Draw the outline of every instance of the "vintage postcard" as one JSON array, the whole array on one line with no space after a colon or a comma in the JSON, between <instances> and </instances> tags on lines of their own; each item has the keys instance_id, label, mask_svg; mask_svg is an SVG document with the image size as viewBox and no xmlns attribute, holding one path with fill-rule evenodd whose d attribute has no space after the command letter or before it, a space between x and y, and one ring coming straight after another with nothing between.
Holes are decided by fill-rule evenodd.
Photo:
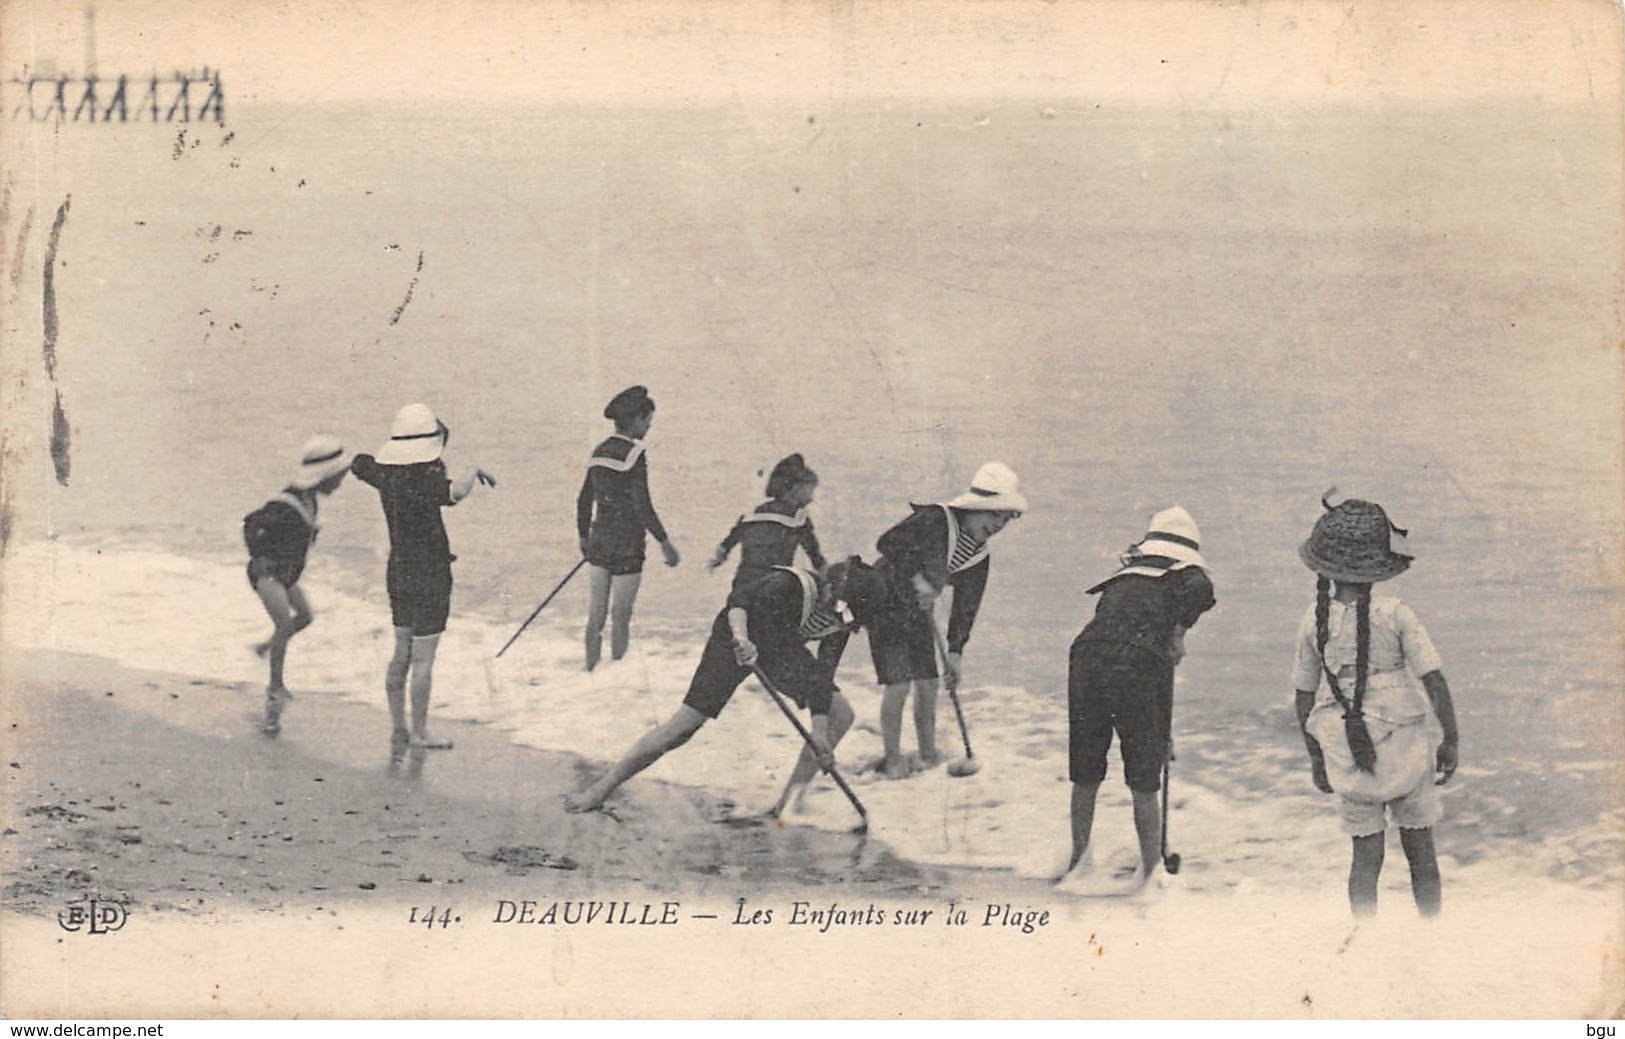
<instances>
[{"instance_id":1,"label":"vintage postcard","mask_svg":"<svg viewBox=\"0 0 1625 1039\"><path fill-rule=\"evenodd\" d=\"M0 7L0 722L0 1011L10 1018L1596 1018L1625 1009L1622 254L1621 10L1617 2L688 2L12 0Z\"/></svg>"}]
</instances>

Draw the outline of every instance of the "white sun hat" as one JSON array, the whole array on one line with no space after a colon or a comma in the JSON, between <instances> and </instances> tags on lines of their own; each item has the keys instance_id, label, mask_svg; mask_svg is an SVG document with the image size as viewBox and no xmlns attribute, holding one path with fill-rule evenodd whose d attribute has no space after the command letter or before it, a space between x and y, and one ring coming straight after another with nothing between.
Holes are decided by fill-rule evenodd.
<instances>
[{"instance_id":1,"label":"white sun hat","mask_svg":"<svg viewBox=\"0 0 1625 1039\"><path fill-rule=\"evenodd\" d=\"M1162 556L1173 559L1177 562L1204 568L1208 567L1200 552L1200 533L1196 524L1185 508L1177 505L1159 512L1152 517L1146 535L1136 547L1140 554Z\"/></svg>"},{"instance_id":2,"label":"white sun hat","mask_svg":"<svg viewBox=\"0 0 1625 1039\"><path fill-rule=\"evenodd\" d=\"M406 465L431 461L439 458L443 449L445 427L425 404L413 403L400 408L392 423L390 440L377 451L376 460L383 465Z\"/></svg>"},{"instance_id":3,"label":"white sun hat","mask_svg":"<svg viewBox=\"0 0 1625 1039\"><path fill-rule=\"evenodd\" d=\"M334 474L346 470L350 464L343 445L337 437L321 434L312 437L304 446L299 467L290 485L298 490L308 490Z\"/></svg>"},{"instance_id":4,"label":"white sun hat","mask_svg":"<svg viewBox=\"0 0 1625 1039\"><path fill-rule=\"evenodd\" d=\"M968 490L947 502L948 507L966 510L1024 512L1028 509L1027 499L1019 492L1019 478L1010 468L999 462L987 462L978 469Z\"/></svg>"}]
</instances>

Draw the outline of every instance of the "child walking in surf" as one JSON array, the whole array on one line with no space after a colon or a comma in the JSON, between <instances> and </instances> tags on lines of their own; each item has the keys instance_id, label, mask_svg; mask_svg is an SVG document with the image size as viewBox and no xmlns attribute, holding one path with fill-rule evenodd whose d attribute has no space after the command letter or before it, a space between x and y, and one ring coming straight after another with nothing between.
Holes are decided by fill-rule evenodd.
<instances>
[{"instance_id":1,"label":"child walking in surf","mask_svg":"<svg viewBox=\"0 0 1625 1039\"><path fill-rule=\"evenodd\" d=\"M615 433L594 448L577 501L577 523L581 552L590 565L590 606L585 632L586 670L594 670L600 661L602 633L607 616L611 621L611 659L620 660L628 649L631 618L639 588L645 557L646 531L657 539L667 567L676 567L681 559L652 505L648 484L648 465L642 440L652 426L655 404L642 385L630 387L613 397L602 414L615 423Z\"/></svg>"},{"instance_id":2,"label":"child walking in surf","mask_svg":"<svg viewBox=\"0 0 1625 1039\"><path fill-rule=\"evenodd\" d=\"M1405 546L1406 531L1394 526L1380 505L1354 498L1333 506L1321 500L1326 510L1299 551L1303 562L1318 575L1316 601L1300 623L1293 676L1296 711L1311 761L1313 782L1322 792L1339 794L1343 830L1353 838L1348 895L1355 916L1374 914L1389 818L1399 829L1400 843L1409 863L1413 898L1422 916L1437 915L1441 902L1441 882L1431 827L1443 816L1437 787L1448 781L1458 766L1458 728L1439 653L1413 611L1397 598L1372 595L1372 585L1403 573L1413 561Z\"/></svg>"},{"instance_id":3,"label":"child walking in surf","mask_svg":"<svg viewBox=\"0 0 1625 1039\"><path fill-rule=\"evenodd\" d=\"M874 765L887 779L903 779L919 768L929 768L943 760L934 740L939 680L934 603L945 588L953 587L943 665L950 683L960 680L962 653L976 620L989 572L988 541L1028 507L1015 473L1002 463L990 462L979 468L968 491L945 503L911 504L912 514L881 535L876 544L881 556L876 568L888 585L889 596L869 626L870 648L878 682L884 687L881 716L884 756ZM900 751L904 708L911 690L916 698L913 709L918 753L912 761Z\"/></svg>"},{"instance_id":4,"label":"child walking in surf","mask_svg":"<svg viewBox=\"0 0 1625 1039\"><path fill-rule=\"evenodd\" d=\"M268 660L269 679L266 691L266 712L261 731L273 736L280 731L282 709L292 696L284 684L285 653L291 638L311 624L315 615L298 583L320 528L318 517L320 499L335 492L350 468L343 445L333 436L317 435L306 443L297 472L281 493L244 518L243 534L250 556L246 576L274 625L271 638L255 646L255 653Z\"/></svg>"},{"instance_id":5,"label":"child walking in surf","mask_svg":"<svg viewBox=\"0 0 1625 1039\"><path fill-rule=\"evenodd\" d=\"M707 563L707 568L714 570L723 564L736 544L741 546L741 559L731 587L737 588L766 576L773 568L792 565L797 547L803 548L814 570L822 571L826 564L807 510L816 492L818 477L805 463L802 454L796 453L781 459L772 470L765 489L767 498L750 513L740 517Z\"/></svg>"}]
</instances>

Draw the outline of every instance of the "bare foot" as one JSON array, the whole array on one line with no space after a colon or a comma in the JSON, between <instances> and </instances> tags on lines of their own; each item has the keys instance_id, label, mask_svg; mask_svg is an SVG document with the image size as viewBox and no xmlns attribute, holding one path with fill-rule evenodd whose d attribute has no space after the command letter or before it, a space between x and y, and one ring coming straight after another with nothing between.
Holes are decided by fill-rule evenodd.
<instances>
[{"instance_id":1,"label":"bare foot","mask_svg":"<svg viewBox=\"0 0 1625 1039\"><path fill-rule=\"evenodd\" d=\"M282 704L292 700L294 696L285 686L268 686L266 691L267 701Z\"/></svg>"},{"instance_id":2,"label":"bare foot","mask_svg":"<svg viewBox=\"0 0 1625 1039\"><path fill-rule=\"evenodd\" d=\"M595 795L590 789L577 794L568 794L564 796L564 804L567 812L575 814L597 811L602 808L604 797L600 795Z\"/></svg>"},{"instance_id":3,"label":"bare foot","mask_svg":"<svg viewBox=\"0 0 1625 1039\"><path fill-rule=\"evenodd\" d=\"M941 764L946 760L946 756L934 749L929 751L922 750L913 755L911 761L914 770L919 771L929 770Z\"/></svg>"},{"instance_id":4,"label":"bare foot","mask_svg":"<svg viewBox=\"0 0 1625 1039\"><path fill-rule=\"evenodd\" d=\"M396 728L392 730L391 741L394 744L406 744L410 738L410 733L408 729L404 728Z\"/></svg>"},{"instance_id":5,"label":"bare foot","mask_svg":"<svg viewBox=\"0 0 1625 1039\"><path fill-rule=\"evenodd\" d=\"M431 737L426 734L413 734L408 740L408 745L413 748L420 749L452 749L454 743L450 739Z\"/></svg>"},{"instance_id":6,"label":"bare foot","mask_svg":"<svg viewBox=\"0 0 1625 1039\"><path fill-rule=\"evenodd\" d=\"M910 763L906 758L897 760L886 760L878 770L882 778L890 780L900 780L908 778L914 773Z\"/></svg>"}]
</instances>

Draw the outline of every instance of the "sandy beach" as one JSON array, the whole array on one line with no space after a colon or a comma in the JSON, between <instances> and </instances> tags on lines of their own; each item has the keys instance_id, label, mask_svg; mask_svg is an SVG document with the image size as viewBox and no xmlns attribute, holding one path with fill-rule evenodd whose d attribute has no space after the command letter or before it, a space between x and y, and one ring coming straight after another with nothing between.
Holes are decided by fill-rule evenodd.
<instances>
[{"instance_id":1,"label":"sandy beach","mask_svg":"<svg viewBox=\"0 0 1625 1039\"><path fill-rule=\"evenodd\" d=\"M616 815L567 816L557 799L589 766L574 755L519 747L484 725L441 723L458 747L446 753L391 752L384 711L309 692L289 706L281 736L258 733L260 697L255 687L128 669L92 657L16 652L6 658L7 680L33 696L7 696L5 886L0 946L32 951L7 959L7 1017L559 1016L874 1016L890 1006L915 1016L1346 1017L1370 1012L1374 982L1386 1015L1456 1017L1602 1017L1617 1012L1619 922L1598 894L1529 900L1505 891L1456 897L1445 920L1427 926L1400 913L1354 928L1333 897L1203 896L1168 885L1138 900L1079 900L1008 872L923 866L899 859L882 841L806 827L729 824L735 806L694 788L640 782L615 801ZM64 929L63 913L86 900L120 903L129 915L111 934ZM882 956L888 963L885 986L870 988L849 967ZM994 991L962 981L991 971L1005 979ZM1010 957L1045 967L1005 974ZM960 928L945 923L955 905L970 915Z\"/></svg>"},{"instance_id":2,"label":"sandy beach","mask_svg":"<svg viewBox=\"0 0 1625 1039\"><path fill-rule=\"evenodd\" d=\"M1618 6L1415 3L1356 11L1315 3L737 5L416 4L360 0L315 20L266 2L190 8L98 0L96 14L19 0L0 8L6 75L0 141L0 467L0 1012L9 1017L1583 1018L1625 1013L1625 572L1620 70ZM747 682L713 725L613 794L604 813L566 815L562 804L679 704L732 572L703 563L790 451L821 474L810 513L827 557L863 554L917 502L950 501L990 459L1013 468L1031 508L998 536L961 690L980 773L885 782L860 767L880 751L880 688L861 636L835 676L858 716L837 757L872 821L860 838L849 802L824 779L785 825L760 823L801 744L767 697ZM1396 831L1390 834L1376 920L1351 919L1337 802L1314 789L1292 705L1293 634L1316 589L1297 552L1330 488L1386 506L1417 558L1387 590L1415 609L1445 661L1462 749L1435 834L1445 910L1419 921ZM1197 520L1219 603L1190 633L1176 679L1168 843L1184 866L1134 898L1095 898L1047 883L1068 840L1067 651L1124 548L1175 502ZM354 478L332 495L301 583L317 619L290 647L282 731L260 732L268 619L244 578L243 516L281 488L312 433L376 453L398 408L419 400L446 423L454 475L478 465L499 480L445 514L456 567L451 619L438 649L430 724L455 750L392 748L381 680L392 645L380 498ZM650 493L684 560L667 569L651 545L625 660L583 671L586 580L576 579L499 661L497 650L579 557L574 503L607 399L636 383L659 402L647 447ZM167 92L218 90L223 107L78 119L70 93L125 77ZM1133 843L1128 797L1113 750L1093 844L1108 863ZM946 699L936 717L940 747L962 749Z\"/></svg>"}]
</instances>

